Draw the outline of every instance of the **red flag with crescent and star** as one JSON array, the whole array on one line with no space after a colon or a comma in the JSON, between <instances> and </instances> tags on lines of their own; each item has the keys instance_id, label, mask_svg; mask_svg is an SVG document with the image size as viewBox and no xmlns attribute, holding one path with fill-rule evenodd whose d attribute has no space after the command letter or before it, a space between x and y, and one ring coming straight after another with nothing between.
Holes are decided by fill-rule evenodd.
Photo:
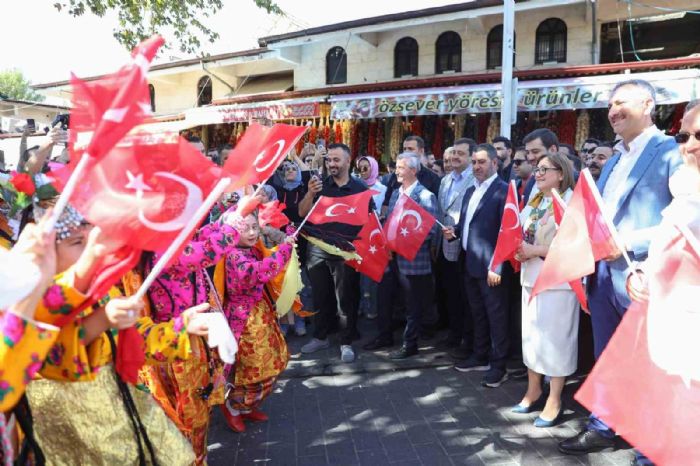
<instances>
[{"instance_id":1,"label":"red flag with crescent and star","mask_svg":"<svg viewBox=\"0 0 700 466\"><path fill-rule=\"evenodd\" d=\"M238 178L240 178L247 184L263 183L270 178L289 152L303 135L308 128L304 126L294 126L282 124L276 124L270 128L256 123L252 123L230 154L223 169Z\"/></svg>"},{"instance_id":2,"label":"red flag with crescent and star","mask_svg":"<svg viewBox=\"0 0 700 466\"><path fill-rule=\"evenodd\" d=\"M511 179L502 217L499 233L489 269L493 271L501 264L508 259L516 273L520 270L520 262L515 259L515 254L523 240L523 236L522 227L520 222L517 189L514 180Z\"/></svg>"},{"instance_id":3,"label":"red flag with crescent and star","mask_svg":"<svg viewBox=\"0 0 700 466\"><path fill-rule=\"evenodd\" d=\"M387 248L387 241L378 219L375 213L369 215L369 219L360 232L357 239L353 243L357 253L362 257L362 261L346 261L349 266L362 273L376 282L380 282L390 258Z\"/></svg>"},{"instance_id":4,"label":"red flag with crescent and star","mask_svg":"<svg viewBox=\"0 0 700 466\"><path fill-rule=\"evenodd\" d=\"M339 197L331 197L321 196L308 216L308 221L316 225L333 222L359 226L367 223L369 216L369 204L374 191L366 190L357 194Z\"/></svg>"},{"instance_id":5,"label":"red flag with crescent and star","mask_svg":"<svg viewBox=\"0 0 700 466\"><path fill-rule=\"evenodd\" d=\"M556 191L553 191L552 196L552 204L555 223L558 228L563 218L566 208L566 204ZM576 279L569 282L568 283L576 295L580 303L582 308L586 313L590 314L587 302L587 298L581 279Z\"/></svg>"},{"instance_id":6,"label":"red flag with crescent and star","mask_svg":"<svg viewBox=\"0 0 700 466\"><path fill-rule=\"evenodd\" d=\"M644 303L633 302L584 383L574 397L592 412L657 465L699 465L700 460L700 372L697 357L700 347L700 318L697 301L700 294L700 245L694 233L685 224L689 212L683 212L679 223L662 225L656 234L649 251L649 263L645 264L645 274L648 285L648 301Z\"/></svg>"},{"instance_id":7,"label":"red flag with crescent and star","mask_svg":"<svg viewBox=\"0 0 700 466\"><path fill-rule=\"evenodd\" d=\"M547 289L582 278L594 272L596 262L617 253L612 231L605 220L600 196L590 174L587 169L582 171L559 227L555 235L531 293L531 298Z\"/></svg>"},{"instance_id":8,"label":"red flag with crescent and star","mask_svg":"<svg viewBox=\"0 0 700 466\"><path fill-rule=\"evenodd\" d=\"M70 150L72 159L77 158L84 152L89 154L94 159L99 159L104 156L135 126L141 123L152 114L150 96L147 79L147 75L150 64L164 40L159 36L155 36L144 41L134 48L131 61L117 72L94 81L86 82L72 75L71 82L73 88L72 107L70 114Z\"/></svg>"},{"instance_id":9,"label":"red flag with crescent and star","mask_svg":"<svg viewBox=\"0 0 700 466\"><path fill-rule=\"evenodd\" d=\"M387 219L385 223L385 232L387 239L387 246L393 251L410 261L414 260L421 246L429 235L436 220L433 216L407 195L401 194L398 199L391 214Z\"/></svg>"}]
</instances>

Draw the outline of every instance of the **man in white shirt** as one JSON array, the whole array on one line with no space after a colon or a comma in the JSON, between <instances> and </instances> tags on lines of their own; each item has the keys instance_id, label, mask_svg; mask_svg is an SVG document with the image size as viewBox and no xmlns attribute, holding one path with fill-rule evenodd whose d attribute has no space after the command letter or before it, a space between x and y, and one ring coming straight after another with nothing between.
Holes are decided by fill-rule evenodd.
<instances>
[{"instance_id":1,"label":"man in white shirt","mask_svg":"<svg viewBox=\"0 0 700 466\"><path fill-rule=\"evenodd\" d=\"M620 236L628 255L633 262L646 260L651 239L662 218L661 213L673 199L668 182L682 162L677 145L671 137L665 136L654 126L652 116L655 104L655 89L644 80L631 80L617 84L611 93L608 118L613 130L623 140L615 147L621 152L605 163L598 181L598 188L602 194L604 206ZM620 251L597 263L595 274L588 278L588 300L591 313L595 358L599 357L615 331L631 302L624 285L629 272L627 264ZM601 420L592 413L588 425L583 431L559 444L560 451L569 454L580 454L614 447L615 433ZM641 465L652 464L644 457L639 453L632 464Z\"/></svg>"}]
</instances>

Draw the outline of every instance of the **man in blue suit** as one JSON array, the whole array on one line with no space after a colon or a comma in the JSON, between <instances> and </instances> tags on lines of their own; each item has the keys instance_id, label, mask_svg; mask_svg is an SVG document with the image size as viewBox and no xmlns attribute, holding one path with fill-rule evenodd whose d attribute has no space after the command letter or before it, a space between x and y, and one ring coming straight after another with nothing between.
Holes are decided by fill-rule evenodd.
<instances>
[{"instance_id":1,"label":"man in blue suit","mask_svg":"<svg viewBox=\"0 0 700 466\"><path fill-rule=\"evenodd\" d=\"M655 90L648 82L640 80L631 80L617 84L611 93L608 117L614 131L623 140L615 147L619 152L604 165L597 184L605 205L632 261L638 262L646 259L649 245L655 228L661 221L661 211L673 200L668 181L682 162L675 140L661 133L653 123L652 116L655 104ZM595 358L599 357L619 324L631 302L624 286L630 270L619 252L596 264L595 274L588 279L588 299L592 320ZM560 451L570 454L580 454L614 447L614 432L592 413L589 422L585 430L559 444ZM637 453L633 464L650 464L646 458Z\"/></svg>"},{"instance_id":2,"label":"man in blue suit","mask_svg":"<svg viewBox=\"0 0 700 466\"><path fill-rule=\"evenodd\" d=\"M429 311L433 297L432 252L436 247L437 227L433 228L422 244L413 262L395 254L384 273L378 289L378 318L379 334L377 338L364 346L365 350L374 350L393 345L392 326L393 296L400 291L406 298L406 324L403 336L403 344L399 349L388 354L391 359L405 359L418 353L417 343L423 314ZM396 174L399 187L392 194L388 207L387 216L390 216L400 196L406 194L434 217L438 215L436 196L418 181L417 176L420 166L420 160L416 154L406 151L397 157Z\"/></svg>"},{"instance_id":3,"label":"man in blue suit","mask_svg":"<svg viewBox=\"0 0 700 466\"><path fill-rule=\"evenodd\" d=\"M495 148L489 144L480 144L472 154L472 164L475 184L467 190L463 198L460 219L457 227L445 227L442 232L447 240L459 240L461 245L460 262L462 269L463 284L474 326L473 353L469 358L455 365L455 369L462 372L475 371L486 371L481 385L492 387L499 387L507 379L506 364L509 349L508 302L508 290L501 277L502 265L494 273L489 269L500 227L508 186L498 175L498 156Z\"/></svg>"}]
</instances>

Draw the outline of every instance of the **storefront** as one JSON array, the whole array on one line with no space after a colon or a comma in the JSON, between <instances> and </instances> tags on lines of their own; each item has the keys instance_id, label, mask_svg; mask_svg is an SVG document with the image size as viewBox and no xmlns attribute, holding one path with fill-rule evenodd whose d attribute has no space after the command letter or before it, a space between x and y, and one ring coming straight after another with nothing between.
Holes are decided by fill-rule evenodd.
<instances>
[{"instance_id":1,"label":"storefront","mask_svg":"<svg viewBox=\"0 0 700 466\"><path fill-rule=\"evenodd\" d=\"M481 142L490 140L497 135L500 127L499 114L502 96L499 83L455 87L447 87L331 96L331 119L339 122L344 131L349 121L349 141L354 153L366 153L387 161L391 155L399 152L403 138L408 134L418 134L424 138L431 152L440 157L445 148L457 137L466 136ZM678 125L682 112L682 104L700 96L700 69L685 69L644 73L608 75L520 82L517 89L517 123L513 126L512 139L518 143L524 135L536 128L548 127L557 133L561 142L572 144L578 149L588 136L608 141L614 138L607 122L607 108L610 92L617 83L632 78L648 80L657 90L657 103L656 122L660 128L669 131Z\"/></svg>"}]
</instances>

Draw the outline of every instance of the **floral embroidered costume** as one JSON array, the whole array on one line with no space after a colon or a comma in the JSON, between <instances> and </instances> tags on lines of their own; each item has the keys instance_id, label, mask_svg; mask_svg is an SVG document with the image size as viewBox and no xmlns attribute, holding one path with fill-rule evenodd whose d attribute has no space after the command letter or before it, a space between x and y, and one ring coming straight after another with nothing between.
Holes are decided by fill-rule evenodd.
<instances>
[{"instance_id":1,"label":"floral embroidered costume","mask_svg":"<svg viewBox=\"0 0 700 466\"><path fill-rule=\"evenodd\" d=\"M197 464L205 464L207 451L207 435L209 426L211 406L223 403L225 380L223 374L223 366L216 352L209 349L202 338L192 338L191 357L186 361L143 367L140 378L167 414L190 441L195 452ZM238 241L238 231L227 225L215 223L202 227L184 249L178 260L163 272L148 291L148 311L154 322L163 322L178 316L189 307L210 301L205 273L207 268L214 265L230 252ZM133 273L124 283L127 295L135 292L142 278ZM146 265L146 275L157 259L157 255Z\"/></svg>"},{"instance_id":2,"label":"floral embroidered costume","mask_svg":"<svg viewBox=\"0 0 700 466\"><path fill-rule=\"evenodd\" d=\"M274 382L287 365L289 357L285 340L280 330L272 304L265 292L265 285L282 271L291 254L293 246L284 242L274 254L264 258L259 248L236 248L225 260L226 288L225 312L238 343L239 348L234 373L230 378L234 388L229 392L228 403L234 410L245 413L255 409L272 390Z\"/></svg>"}]
</instances>

